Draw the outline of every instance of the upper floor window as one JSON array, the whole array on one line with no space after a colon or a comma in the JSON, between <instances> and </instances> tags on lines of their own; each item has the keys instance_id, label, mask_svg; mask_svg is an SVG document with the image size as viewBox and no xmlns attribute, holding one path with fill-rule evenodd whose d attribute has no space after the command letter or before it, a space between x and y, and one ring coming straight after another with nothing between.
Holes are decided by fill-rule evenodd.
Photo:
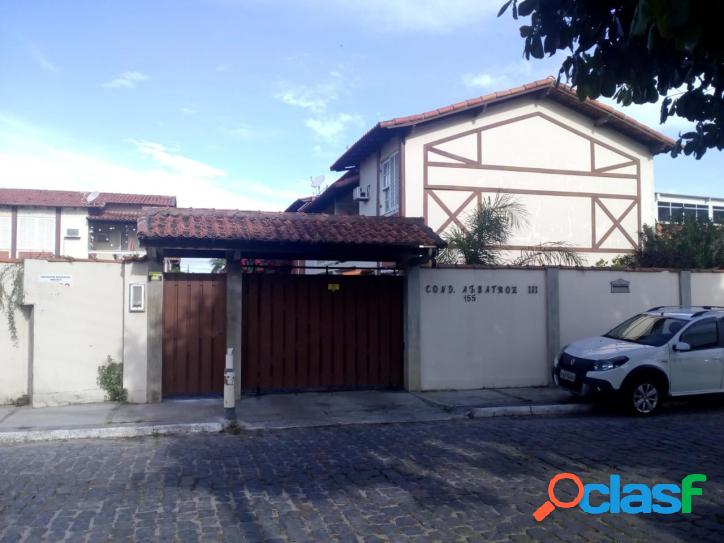
<instances>
[{"instance_id":1,"label":"upper floor window","mask_svg":"<svg viewBox=\"0 0 724 543\"><path fill-rule=\"evenodd\" d=\"M400 185L400 156L397 151L384 160L381 165L381 189L382 193L381 197L382 213L384 215L395 213L399 211Z\"/></svg>"},{"instance_id":2,"label":"upper floor window","mask_svg":"<svg viewBox=\"0 0 724 543\"><path fill-rule=\"evenodd\" d=\"M713 206L713 210L712 217L713 222L719 224L724 224L724 207L718 206Z\"/></svg>"},{"instance_id":3,"label":"upper floor window","mask_svg":"<svg viewBox=\"0 0 724 543\"><path fill-rule=\"evenodd\" d=\"M0 252L9 252L11 241L10 243L11 231L10 222L10 217L6 216L0 215Z\"/></svg>"},{"instance_id":4,"label":"upper floor window","mask_svg":"<svg viewBox=\"0 0 724 543\"><path fill-rule=\"evenodd\" d=\"M89 222L89 250L94 251L136 251L138 245L136 231L136 226L132 223L98 221L100 222Z\"/></svg>"},{"instance_id":5,"label":"upper floor window","mask_svg":"<svg viewBox=\"0 0 724 543\"><path fill-rule=\"evenodd\" d=\"M17 248L19 252L46 252L53 253L55 249L55 216L50 214L45 214L34 212L25 214L19 214L17 221Z\"/></svg>"},{"instance_id":6,"label":"upper floor window","mask_svg":"<svg viewBox=\"0 0 724 543\"><path fill-rule=\"evenodd\" d=\"M658 204L658 220L661 222L681 222L684 220L707 220L709 217L709 205L670 202L660 201Z\"/></svg>"}]
</instances>

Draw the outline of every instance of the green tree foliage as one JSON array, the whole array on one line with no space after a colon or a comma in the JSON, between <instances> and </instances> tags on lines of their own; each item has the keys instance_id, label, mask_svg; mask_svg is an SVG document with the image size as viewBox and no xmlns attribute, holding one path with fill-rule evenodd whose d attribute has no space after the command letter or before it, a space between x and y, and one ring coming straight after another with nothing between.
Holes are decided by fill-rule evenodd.
<instances>
[{"instance_id":1,"label":"green tree foliage","mask_svg":"<svg viewBox=\"0 0 724 543\"><path fill-rule=\"evenodd\" d=\"M583 262L575 250L563 242L555 242L538 245L523 249L519 255L511 261L502 257L509 240L517 230L528 224L527 213L523 205L508 194L498 194L494 197L483 198L482 204L465 219L464 228L454 226L445 237L448 245L439 255L438 261L442 263L455 264L463 262L470 265L496 265L507 264L521 266L562 265L579 266Z\"/></svg>"},{"instance_id":2,"label":"green tree foliage","mask_svg":"<svg viewBox=\"0 0 724 543\"><path fill-rule=\"evenodd\" d=\"M694 129L681 135L672 153L675 157L681 152L701 158L709 148L724 149L724 33L721 28L724 17L724 2L716 0L509 0L500 8L499 17L510 8L514 18L530 17L529 23L520 27L520 34L524 41L524 57L539 59L566 50L568 54L561 66L558 79L564 76L575 89L580 99L604 97L612 97L622 105L656 102L662 97L661 122L672 116L679 116L691 122Z\"/></svg>"},{"instance_id":3,"label":"green tree foliage","mask_svg":"<svg viewBox=\"0 0 724 543\"><path fill-rule=\"evenodd\" d=\"M640 246L634 255L627 258L627 264L632 267L655 267L666 268L699 269L724 268L724 228L708 220L686 220L682 223L666 225L658 225L658 227L644 226Z\"/></svg>"}]
</instances>

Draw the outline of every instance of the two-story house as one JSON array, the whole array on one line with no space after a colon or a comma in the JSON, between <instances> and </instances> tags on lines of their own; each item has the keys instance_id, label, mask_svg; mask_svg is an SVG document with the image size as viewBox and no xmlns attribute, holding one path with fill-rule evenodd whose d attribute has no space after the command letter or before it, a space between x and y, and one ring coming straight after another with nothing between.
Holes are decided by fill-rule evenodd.
<instances>
[{"instance_id":1,"label":"two-story house","mask_svg":"<svg viewBox=\"0 0 724 543\"><path fill-rule=\"evenodd\" d=\"M514 251L543 243L563 242L576 248L588 263L634 250L642 224L653 224L657 216L654 195L653 155L670 150L674 141L611 107L594 100L580 101L571 89L548 78L502 92L498 92L415 115L379 122L350 147L332 166L332 171L353 172L359 179L354 195L362 215L420 216L437 232L442 234L453 225L464 226L465 218L485 198L500 192L513 195L527 210L528 225L517 232L506 248ZM307 202L306 211L314 206Z\"/></svg>"},{"instance_id":2,"label":"two-story house","mask_svg":"<svg viewBox=\"0 0 724 543\"><path fill-rule=\"evenodd\" d=\"M176 207L176 198L171 196L25 189L0 188L0 257L15 259L60 256L82 259L90 258L113 259L141 253L136 236L136 220L143 207Z\"/></svg>"}]
</instances>

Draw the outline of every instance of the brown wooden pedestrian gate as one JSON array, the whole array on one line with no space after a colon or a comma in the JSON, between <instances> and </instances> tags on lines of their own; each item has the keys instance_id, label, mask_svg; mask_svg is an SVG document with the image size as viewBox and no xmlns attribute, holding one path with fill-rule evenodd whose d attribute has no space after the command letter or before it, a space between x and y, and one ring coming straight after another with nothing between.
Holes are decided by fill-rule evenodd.
<instances>
[{"instance_id":1,"label":"brown wooden pedestrian gate","mask_svg":"<svg viewBox=\"0 0 724 543\"><path fill-rule=\"evenodd\" d=\"M403 384L403 354L402 277L389 276L269 275L249 274L243 276L242 321L242 389L247 392L264 392L289 390L389 388L400 388Z\"/></svg>"},{"instance_id":2,"label":"brown wooden pedestrian gate","mask_svg":"<svg viewBox=\"0 0 724 543\"><path fill-rule=\"evenodd\" d=\"M223 374L225 363L226 337L226 274L199 274L169 273L164 276L163 333L163 395L197 395L223 392Z\"/></svg>"}]
</instances>

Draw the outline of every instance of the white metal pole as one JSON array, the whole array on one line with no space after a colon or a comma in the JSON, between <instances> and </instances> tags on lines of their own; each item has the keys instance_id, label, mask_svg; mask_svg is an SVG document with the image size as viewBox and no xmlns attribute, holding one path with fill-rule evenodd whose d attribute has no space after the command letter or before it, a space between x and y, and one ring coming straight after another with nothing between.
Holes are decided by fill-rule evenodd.
<instances>
[{"instance_id":1,"label":"white metal pole","mask_svg":"<svg viewBox=\"0 0 724 543\"><path fill-rule=\"evenodd\" d=\"M235 401L235 377L233 357L233 347L227 348L224 375L224 404L225 418L231 421L236 420Z\"/></svg>"}]
</instances>

